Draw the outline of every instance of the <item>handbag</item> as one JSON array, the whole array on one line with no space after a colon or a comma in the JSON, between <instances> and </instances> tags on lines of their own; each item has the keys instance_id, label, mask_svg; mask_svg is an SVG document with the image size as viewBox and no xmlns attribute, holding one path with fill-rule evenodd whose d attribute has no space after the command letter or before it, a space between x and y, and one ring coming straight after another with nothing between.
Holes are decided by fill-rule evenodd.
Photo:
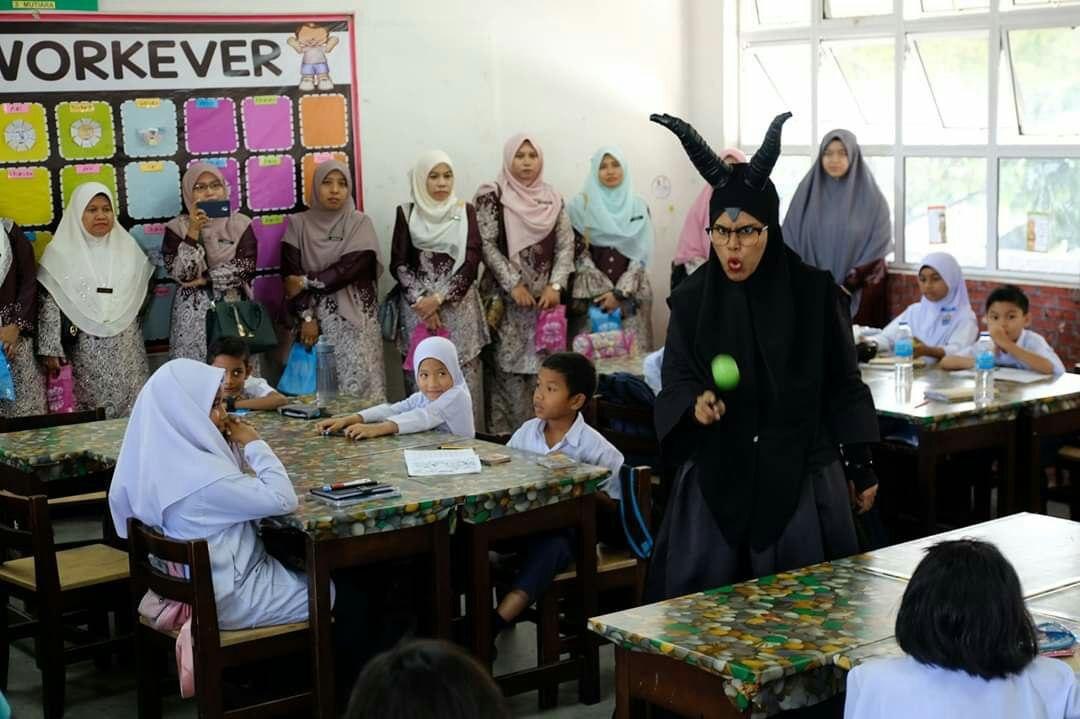
<instances>
[{"instance_id":1,"label":"handbag","mask_svg":"<svg viewBox=\"0 0 1080 719\"><path fill-rule=\"evenodd\" d=\"M247 343L253 355L278 347L278 341L271 315L260 303L250 300L228 301L214 299L212 291L208 286L207 293L210 298L210 305L206 313L206 337L208 346L220 337L231 336L238 337Z\"/></svg>"},{"instance_id":2,"label":"handbag","mask_svg":"<svg viewBox=\"0 0 1080 719\"><path fill-rule=\"evenodd\" d=\"M292 346L283 372L277 386L278 390L284 394L291 395L306 395L315 393L317 388L317 360L314 349L309 349L299 342L294 342Z\"/></svg>"},{"instance_id":3,"label":"handbag","mask_svg":"<svg viewBox=\"0 0 1080 719\"><path fill-rule=\"evenodd\" d=\"M46 381L46 389L49 414L70 413L75 411L74 383L71 364L64 364L56 373L48 373Z\"/></svg>"},{"instance_id":4,"label":"handbag","mask_svg":"<svg viewBox=\"0 0 1080 719\"><path fill-rule=\"evenodd\" d=\"M378 308L378 319L383 339L390 342L396 342L399 333L400 311L399 299L401 295L400 284L396 286L388 293Z\"/></svg>"},{"instance_id":5,"label":"handbag","mask_svg":"<svg viewBox=\"0 0 1080 719\"><path fill-rule=\"evenodd\" d=\"M540 311L537 320L535 332L535 347L537 352L565 352L567 345L567 331L566 308L563 304Z\"/></svg>"}]
</instances>

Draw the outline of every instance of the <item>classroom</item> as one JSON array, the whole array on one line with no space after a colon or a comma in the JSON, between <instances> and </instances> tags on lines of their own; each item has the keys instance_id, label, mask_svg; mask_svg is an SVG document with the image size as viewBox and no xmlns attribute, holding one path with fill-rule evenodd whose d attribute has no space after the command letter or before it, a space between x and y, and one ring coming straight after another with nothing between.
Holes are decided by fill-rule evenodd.
<instances>
[{"instance_id":1,"label":"classroom","mask_svg":"<svg viewBox=\"0 0 1080 719\"><path fill-rule=\"evenodd\" d=\"M0 717L463 719L573 717L1080 719L1080 75L1080 0L406 0L257 0L230 7L214 0L0 0L0 604Z\"/></svg>"}]
</instances>

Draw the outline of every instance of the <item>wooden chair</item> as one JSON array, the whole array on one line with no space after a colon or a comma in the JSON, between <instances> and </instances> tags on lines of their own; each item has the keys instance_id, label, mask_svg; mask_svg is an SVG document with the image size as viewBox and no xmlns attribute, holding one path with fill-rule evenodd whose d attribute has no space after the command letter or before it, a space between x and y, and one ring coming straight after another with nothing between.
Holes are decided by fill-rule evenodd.
<instances>
[{"instance_id":1,"label":"wooden chair","mask_svg":"<svg viewBox=\"0 0 1080 719\"><path fill-rule=\"evenodd\" d=\"M177 633L158 631L138 614L138 605L148 589L164 598L190 605L197 707L200 719L227 717L232 719L264 717L313 712L313 692L307 691L252 705L225 709L223 674L227 669L249 665L268 659L310 652L310 630L307 622L222 632L219 627L207 540L179 541L163 537L132 517L128 523L131 600L134 611L138 698L138 716L142 719L161 716L161 672L163 655L173 658ZM161 560L186 565L190 579L174 577L160 571L148 561L151 555Z\"/></svg>"},{"instance_id":2,"label":"wooden chair","mask_svg":"<svg viewBox=\"0 0 1080 719\"><path fill-rule=\"evenodd\" d=\"M116 644L127 641L130 637L114 638L108 636L108 611L116 611L118 618L123 612L128 592L128 562L124 553L103 544L93 544L63 551L55 551L46 497L39 495L26 497L0 492L0 558L6 559L0 565L0 606L21 622L10 626L7 620L0 622L0 643L4 647L0 661L0 687L6 690L11 642L32 635L36 640L38 665L41 669L44 717L54 719L63 716L65 692L65 665L88 657L101 658ZM8 605L10 596L21 599L28 610L19 610ZM65 649L65 639L84 640L77 647ZM82 624L88 625L88 632L75 631Z\"/></svg>"},{"instance_id":3,"label":"wooden chair","mask_svg":"<svg viewBox=\"0 0 1080 719\"><path fill-rule=\"evenodd\" d=\"M534 619L537 625L537 657L540 664L555 663L566 652L580 656L580 661L597 661L600 639L591 635L585 637L563 636L559 619L562 600L575 595L574 586L577 576L571 567L556 577L549 590L537 601ZM597 550L598 588L602 612L616 611L640 605L644 589L647 561L640 560L628 549L615 549L598 544ZM650 467L638 467L636 492L640 510L648 523L652 507L652 480ZM540 689L539 704L541 710L553 708L557 704L558 684L549 684ZM622 601L609 601L617 593L622 593ZM598 503L598 514L604 511Z\"/></svg>"}]
</instances>

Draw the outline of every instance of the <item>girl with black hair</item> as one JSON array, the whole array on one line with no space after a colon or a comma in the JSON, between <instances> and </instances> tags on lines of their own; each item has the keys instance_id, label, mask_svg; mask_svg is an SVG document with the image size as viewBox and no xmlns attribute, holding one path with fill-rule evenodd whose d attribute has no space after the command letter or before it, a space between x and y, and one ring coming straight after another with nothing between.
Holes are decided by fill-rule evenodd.
<instances>
[{"instance_id":1,"label":"girl with black hair","mask_svg":"<svg viewBox=\"0 0 1080 719\"><path fill-rule=\"evenodd\" d=\"M855 668L848 674L845 719L882 719L904 717L963 719L1020 718L1059 719L1080 717L1080 686L1072 669L1062 661L1038 656L1036 629L1025 606L1020 582L1013 567L993 544L965 539L934 544L916 569L904 593L895 628L896 640L907 657L870 662Z\"/></svg>"}]
</instances>

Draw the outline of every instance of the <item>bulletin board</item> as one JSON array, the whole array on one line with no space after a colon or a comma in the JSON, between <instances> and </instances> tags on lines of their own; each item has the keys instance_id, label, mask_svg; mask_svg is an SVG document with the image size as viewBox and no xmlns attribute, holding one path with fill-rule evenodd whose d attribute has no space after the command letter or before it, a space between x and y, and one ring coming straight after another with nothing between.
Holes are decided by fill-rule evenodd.
<instances>
[{"instance_id":1,"label":"bulletin board","mask_svg":"<svg viewBox=\"0 0 1080 719\"><path fill-rule=\"evenodd\" d=\"M229 185L232 208L251 216L258 245L255 297L278 315L283 307L279 267L286 216L308 208L314 167L329 157L343 160L353 170L358 206L361 194L354 18L350 15L231 16L51 15L38 17L17 13L0 13L0 216L13 218L26 232L40 258L75 187L87 181L98 181L113 189L118 221L136 238L158 270L143 335L150 341L167 339L175 284L166 277L160 255L165 223L183 211L179 178L191 163L204 160L220 167Z\"/></svg>"}]
</instances>

